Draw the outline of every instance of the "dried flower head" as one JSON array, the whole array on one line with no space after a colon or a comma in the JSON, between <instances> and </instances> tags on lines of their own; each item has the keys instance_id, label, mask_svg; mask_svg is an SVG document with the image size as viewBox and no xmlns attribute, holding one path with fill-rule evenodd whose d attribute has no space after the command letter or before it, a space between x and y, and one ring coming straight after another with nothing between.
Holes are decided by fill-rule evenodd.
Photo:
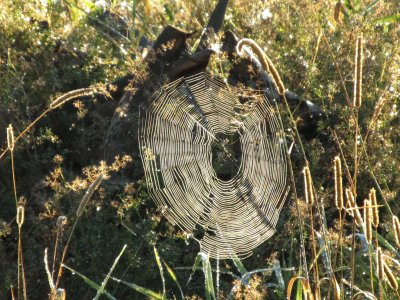
<instances>
[{"instance_id":1,"label":"dried flower head","mask_svg":"<svg viewBox=\"0 0 400 300\"><path fill-rule=\"evenodd\" d=\"M67 217L65 216L59 216L57 220L56 225L59 228L61 228L67 224Z\"/></svg>"},{"instance_id":2,"label":"dried flower head","mask_svg":"<svg viewBox=\"0 0 400 300\"><path fill-rule=\"evenodd\" d=\"M55 292L54 300L65 300L66 298L66 293L65 289L61 288L58 288Z\"/></svg>"},{"instance_id":3,"label":"dried flower head","mask_svg":"<svg viewBox=\"0 0 400 300\"><path fill-rule=\"evenodd\" d=\"M12 152L14 149L15 141L14 137L13 128L11 124L7 127L7 141L8 149Z\"/></svg>"}]
</instances>

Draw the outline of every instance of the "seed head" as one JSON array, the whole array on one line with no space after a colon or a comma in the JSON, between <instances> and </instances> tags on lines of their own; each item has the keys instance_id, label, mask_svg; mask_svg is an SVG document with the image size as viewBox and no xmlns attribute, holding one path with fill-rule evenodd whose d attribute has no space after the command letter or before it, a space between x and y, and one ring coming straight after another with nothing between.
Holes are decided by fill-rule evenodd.
<instances>
[{"instance_id":1,"label":"seed head","mask_svg":"<svg viewBox=\"0 0 400 300\"><path fill-rule=\"evenodd\" d=\"M84 208L89 200L93 194L96 188L99 186L103 179L104 175L102 174L100 174L93 182L89 187L85 193L85 194L83 197L77 210L77 216L78 218L82 215Z\"/></svg>"},{"instance_id":2,"label":"seed head","mask_svg":"<svg viewBox=\"0 0 400 300\"><path fill-rule=\"evenodd\" d=\"M384 272L387 279L389 283L389 285L393 290L397 290L398 288L398 284L396 278L392 272L389 266L384 262Z\"/></svg>"},{"instance_id":3,"label":"seed head","mask_svg":"<svg viewBox=\"0 0 400 300\"><path fill-rule=\"evenodd\" d=\"M335 202L336 206L339 210L344 208L343 199L343 195L342 176L341 161L339 156L336 156L334 160L335 183Z\"/></svg>"},{"instance_id":4,"label":"seed head","mask_svg":"<svg viewBox=\"0 0 400 300\"><path fill-rule=\"evenodd\" d=\"M304 177L305 195L306 203L311 204L311 206L314 202L314 195L313 191L312 180L309 168L310 167L306 166L303 171Z\"/></svg>"},{"instance_id":5,"label":"seed head","mask_svg":"<svg viewBox=\"0 0 400 300\"><path fill-rule=\"evenodd\" d=\"M400 247L400 224L399 220L397 216L393 216L392 222L394 235L397 246Z\"/></svg>"},{"instance_id":6,"label":"seed head","mask_svg":"<svg viewBox=\"0 0 400 300\"><path fill-rule=\"evenodd\" d=\"M261 64L264 71L270 74L274 80L277 90L280 95L285 95L285 88L280 76L277 70L271 60L261 48L254 40L245 38L246 39L242 39L237 43L236 50L239 55L243 55L243 47L246 46L250 47L252 51L256 54L259 59Z\"/></svg>"},{"instance_id":7,"label":"seed head","mask_svg":"<svg viewBox=\"0 0 400 300\"><path fill-rule=\"evenodd\" d=\"M347 204L348 208L349 206L349 213L354 217L355 221L358 226L363 227L364 225L364 223L360 212L356 202L352 191L350 190L352 189L347 188L346 190Z\"/></svg>"},{"instance_id":8,"label":"seed head","mask_svg":"<svg viewBox=\"0 0 400 300\"><path fill-rule=\"evenodd\" d=\"M16 219L19 229L23 225L24 221L24 205L20 204L19 204L17 208L17 215Z\"/></svg>"},{"instance_id":9,"label":"seed head","mask_svg":"<svg viewBox=\"0 0 400 300\"><path fill-rule=\"evenodd\" d=\"M381 249L379 246L377 249L377 255L376 253L377 259L377 275L379 280L382 281L384 277L384 263Z\"/></svg>"},{"instance_id":10,"label":"seed head","mask_svg":"<svg viewBox=\"0 0 400 300\"><path fill-rule=\"evenodd\" d=\"M372 223L376 228L379 224L379 214L376 195L376 191L373 187L370 191L369 196L369 200L371 205L372 213Z\"/></svg>"},{"instance_id":11,"label":"seed head","mask_svg":"<svg viewBox=\"0 0 400 300\"><path fill-rule=\"evenodd\" d=\"M10 124L7 128L7 141L8 149L12 152L14 149L14 145L15 143L13 129L12 125Z\"/></svg>"},{"instance_id":12,"label":"seed head","mask_svg":"<svg viewBox=\"0 0 400 300\"><path fill-rule=\"evenodd\" d=\"M55 291L55 295L54 299L57 300L65 300L66 298L66 293L65 289L59 288Z\"/></svg>"},{"instance_id":13,"label":"seed head","mask_svg":"<svg viewBox=\"0 0 400 300\"><path fill-rule=\"evenodd\" d=\"M366 230L365 235L366 233L366 239L369 244L371 244L372 240L372 212L369 199L368 201L366 198L364 201L364 218Z\"/></svg>"},{"instance_id":14,"label":"seed head","mask_svg":"<svg viewBox=\"0 0 400 300\"><path fill-rule=\"evenodd\" d=\"M59 228L61 228L66 225L67 221L67 217L65 216L59 216L57 220L56 225Z\"/></svg>"}]
</instances>

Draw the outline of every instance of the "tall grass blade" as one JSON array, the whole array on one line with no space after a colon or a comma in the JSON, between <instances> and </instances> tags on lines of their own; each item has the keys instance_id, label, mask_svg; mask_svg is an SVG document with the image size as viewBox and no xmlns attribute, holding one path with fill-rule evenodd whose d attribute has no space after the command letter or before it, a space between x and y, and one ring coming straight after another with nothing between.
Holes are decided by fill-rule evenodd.
<instances>
[{"instance_id":1,"label":"tall grass blade","mask_svg":"<svg viewBox=\"0 0 400 300\"><path fill-rule=\"evenodd\" d=\"M160 294L150 290L142 287L135 284L124 281L117 278L112 277L110 278L119 283L121 283L129 287L146 296L152 299L161 300L163 300L163 296Z\"/></svg>"},{"instance_id":2,"label":"tall grass blade","mask_svg":"<svg viewBox=\"0 0 400 300\"><path fill-rule=\"evenodd\" d=\"M137 2L137 0L132 0L132 21L133 23L136 17L137 5L138 0Z\"/></svg>"},{"instance_id":3,"label":"tall grass blade","mask_svg":"<svg viewBox=\"0 0 400 300\"><path fill-rule=\"evenodd\" d=\"M296 300L303 300L303 286L301 282L299 280L297 283L296 298Z\"/></svg>"},{"instance_id":4,"label":"tall grass blade","mask_svg":"<svg viewBox=\"0 0 400 300\"><path fill-rule=\"evenodd\" d=\"M72 274L76 274L84 280L84 282L94 289L97 290L101 289L100 288L100 285L97 284L93 281L84 275L67 266L63 264L62 266L70 271L71 271ZM117 299L110 294L110 293L105 290L104 289L103 293L107 298L112 300L116 300Z\"/></svg>"},{"instance_id":5,"label":"tall grass blade","mask_svg":"<svg viewBox=\"0 0 400 300\"><path fill-rule=\"evenodd\" d=\"M170 266L163 260L162 260L166 268L168 273L173 280L177 285L179 289L182 299L184 299L184 295L180 285L174 272Z\"/></svg>"},{"instance_id":6,"label":"tall grass blade","mask_svg":"<svg viewBox=\"0 0 400 300\"><path fill-rule=\"evenodd\" d=\"M54 292L55 288L55 286L49 269L48 264L48 252L46 247L44 255L44 262L46 273L48 278L48 282L52 293Z\"/></svg>"},{"instance_id":7,"label":"tall grass blade","mask_svg":"<svg viewBox=\"0 0 400 300\"><path fill-rule=\"evenodd\" d=\"M396 13L398 14L389 15L384 17L378 18L376 21L375 19L375 24L379 24L392 23L400 22L400 13Z\"/></svg>"},{"instance_id":8,"label":"tall grass blade","mask_svg":"<svg viewBox=\"0 0 400 300\"><path fill-rule=\"evenodd\" d=\"M204 277L205 275L205 287L206 299L209 300L213 299L216 300L216 296L215 294L213 281L212 274L211 265L209 261L208 255L201 253L202 262Z\"/></svg>"},{"instance_id":9,"label":"tall grass blade","mask_svg":"<svg viewBox=\"0 0 400 300\"><path fill-rule=\"evenodd\" d=\"M285 283L282 275L282 271L280 263L278 260L275 260L273 264L273 268L275 275L277 279L279 288L283 291L285 288Z\"/></svg>"},{"instance_id":10,"label":"tall grass blade","mask_svg":"<svg viewBox=\"0 0 400 300\"><path fill-rule=\"evenodd\" d=\"M398 257L400 258L400 252L386 240L383 236L378 233L376 233L378 238L379 243L382 247L383 246L392 252Z\"/></svg>"},{"instance_id":11,"label":"tall grass blade","mask_svg":"<svg viewBox=\"0 0 400 300\"><path fill-rule=\"evenodd\" d=\"M247 273L248 273L246 269L239 258L238 258L235 254L231 257L234 264L240 273L243 279L245 277Z\"/></svg>"},{"instance_id":12,"label":"tall grass blade","mask_svg":"<svg viewBox=\"0 0 400 300\"><path fill-rule=\"evenodd\" d=\"M114 262L108 273L102 283L102 284L98 290L94 300L97 300L104 291L106 285L110 277L118 262L125 250L127 246L126 243L117 257Z\"/></svg>"},{"instance_id":13,"label":"tall grass blade","mask_svg":"<svg viewBox=\"0 0 400 300\"><path fill-rule=\"evenodd\" d=\"M199 252L195 259L195 261L192 268L192 273L191 273L187 282L186 285L188 285L192 279L193 274L194 274L197 269L200 269L200 264L202 261L202 254L203 253Z\"/></svg>"},{"instance_id":14,"label":"tall grass blade","mask_svg":"<svg viewBox=\"0 0 400 300\"><path fill-rule=\"evenodd\" d=\"M158 252L155 246L153 247L156 260L159 270L162 282L163 292L163 299L166 299L166 292L165 281L163 269L160 257Z\"/></svg>"}]
</instances>

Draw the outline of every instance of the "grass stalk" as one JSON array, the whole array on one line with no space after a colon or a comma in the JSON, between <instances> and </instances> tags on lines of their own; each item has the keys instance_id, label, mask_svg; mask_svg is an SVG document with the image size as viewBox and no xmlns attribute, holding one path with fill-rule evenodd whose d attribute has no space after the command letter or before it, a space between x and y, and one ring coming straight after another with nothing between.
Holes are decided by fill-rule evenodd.
<instances>
[{"instance_id":1,"label":"grass stalk","mask_svg":"<svg viewBox=\"0 0 400 300\"><path fill-rule=\"evenodd\" d=\"M379 247L378 246L376 251L377 267L377 274L379 285L379 299L381 300L383 295L382 287L382 283L384 278L384 269L383 265L384 263L381 248Z\"/></svg>"},{"instance_id":2,"label":"grass stalk","mask_svg":"<svg viewBox=\"0 0 400 300\"><path fill-rule=\"evenodd\" d=\"M103 179L104 174L100 174L92 183L87 190L81 201L76 213L76 218L73 224L73 226L71 230L66 244L64 247L61 258L60 262L59 267L57 278L55 285L55 290L58 287L60 280L62 276L63 265L65 258L71 239L76 227L78 221L83 212L84 209L89 200L93 194L95 190L100 184Z\"/></svg>"},{"instance_id":3,"label":"grass stalk","mask_svg":"<svg viewBox=\"0 0 400 300\"><path fill-rule=\"evenodd\" d=\"M24 203L18 203L17 193L15 172L14 155L14 151L16 139L14 137L14 132L11 123L7 128L7 148L10 152L11 162L11 169L13 186L13 190L16 207L16 220L18 227L18 239L17 262L17 276L18 284L17 299L19 300L21 297L21 292L23 296L23 299L27 299L26 288L25 274L23 261L22 240L22 233L21 229L24 222L24 216L25 212L24 207Z\"/></svg>"},{"instance_id":4,"label":"grass stalk","mask_svg":"<svg viewBox=\"0 0 400 300\"><path fill-rule=\"evenodd\" d=\"M54 100L46 110L42 112L39 116L20 132L16 137L12 139L13 143L13 147L19 140L21 138L28 132L44 117L50 112L57 108L74 99L87 96L92 96L96 94L102 94L108 96L106 97L111 97L105 88L93 86L90 87L74 90L62 95ZM8 146L0 155L0 159L2 159L8 151L13 152ZM9 139L6 140L9 142Z\"/></svg>"},{"instance_id":5,"label":"grass stalk","mask_svg":"<svg viewBox=\"0 0 400 300\"><path fill-rule=\"evenodd\" d=\"M57 230L56 237L56 241L55 241L53 257L52 268L51 279L54 280L55 266L57 258L58 247L60 236L62 236L63 230L67 222L67 217L63 216L59 216L56 223Z\"/></svg>"},{"instance_id":6,"label":"grass stalk","mask_svg":"<svg viewBox=\"0 0 400 300\"><path fill-rule=\"evenodd\" d=\"M305 278L308 282L309 278L307 267L307 260L305 250L305 242L303 234L303 227L304 221L301 213L300 212L300 206L294 177L293 168L289 151L287 146L285 142L286 157L287 155L289 173L291 182L291 186L294 197L296 201L296 206L298 219L298 223L300 231L301 252L300 269L303 270ZM302 154L307 164L307 160L306 156L300 135L297 129L297 126L290 108L284 93L283 92L283 97L286 109L289 115L290 120L293 125L294 130L301 149ZM253 50L255 49L255 53L257 54L261 64L261 70L265 72L269 73L269 63L265 59L266 56L261 48L253 41L250 43L256 45ZM281 126L283 127L282 121L279 116L279 121ZM275 101L275 106L278 112L279 108ZM241 48L237 47L239 51L239 54L241 54Z\"/></svg>"},{"instance_id":7,"label":"grass stalk","mask_svg":"<svg viewBox=\"0 0 400 300\"><path fill-rule=\"evenodd\" d=\"M110 278L111 275L120 259L127 247L127 245L125 244L117 257L114 261L114 262L105 278L102 283L95 296L94 300L96 300L104 293L106 284Z\"/></svg>"},{"instance_id":8,"label":"grass stalk","mask_svg":"<svg viewBox=\"0 0 400 300\"><path fill-rule=\"evenodd\" d=\"M340 156L336 156L334 160L334 167L335 189L335 204L338 210L339 216L339 240L340 262L340 266L341 270L340 274L342 280L343 276L343 268L342 270L343 262L343 251L342 247L343 247L342 241L343 237L343 231L342 212L343 208L344 210L343 189L342 168L341 163ZM336 263L336 254L335 256L335 265ZM340 291L343 291L343 288L341 288ZM335 278L336 285L337 284L338 284L336 280Z\"/></svg>"},{"instance_id":9,"label":"grass stalk","mask_svg":"<svg viewBox=\"0 0 400 300\"><path fill-rule=\"evenodd\" d=\"M312 267L313 271L316 290L319 295L319 284L318 286L319 279L318 264L318 260L316 246L316 241L314 233L314 219L313 212L314 196L314 192L310 170L307 164L303 171L304 175L304 184L306 203L308 204L310 220L311 228L311 240L312 250L313 262Z\"/></svg>"}]
</instances>

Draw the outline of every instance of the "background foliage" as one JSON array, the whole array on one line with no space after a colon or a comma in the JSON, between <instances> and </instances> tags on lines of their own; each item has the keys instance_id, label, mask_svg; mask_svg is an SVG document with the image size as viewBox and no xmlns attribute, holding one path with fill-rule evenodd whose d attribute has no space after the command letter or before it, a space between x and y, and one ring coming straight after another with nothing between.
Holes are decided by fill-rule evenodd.
<instances>
[{"instance_id":1,"label":"background foliage","mask_svg":"<svg viewBox=\"0 0 400 300\"><path fill-rule=\"evenodd\" d=\"M200 247L162 217L147 193L137 149L119 153L119 157L108 157L105 153L105 139L117 102L103 97L92 98L84 97L50 113L17 143L14 153L17 196L25 201L25 222L23 228L23 251L29 299L44 299L50 292L43 261L45 247L52 253L58 228L56 224L58 216L67 216L68 221L60 236L61 243L65 243L76 216L76 210L84 193L100 169L107 169L110 176L93 195L72 237L65 264L100 284L125 243L128 247L112 273L117 277L158 292L162 291L161 279L153 248L155 244L161 258L173 269L187 297L204 297L204 281L202 272L195 272L186 284ZM379 202L385 197L394 215L400 215L400 144L399 85L400 61L399 22L400 4L396 1L345 1L339 13L335 15L335 1L288 0L250 1L235 0L229 3L223 29L230 29L239 37L250 37L261 45L278 68L286 87L323 108L325 114L311 132L303 132L303 141L310 165L316 191L325 210L325 224L330 231L332 247L337 243L338 215L334 202L332 159L340 152L330 130L334 129L351 171L353 167L354 126L343 86L352 98L353 85L355 38L364 35L363 103L359 113L360 138L365 138L366 154L360 161L357 185L359 204L367 197L370 188L380 186ZM154 40L167 23L189 31L198 30L189 41L189 48L195 45L216 1L207 0L157 1L74 0L36 1L4 0L0 3L0 151L7 149L6 128L11 123L17 135L29 124L58 96L68 91L100 83L107 83L125 75L146 76L146 70L142 62L143 47L139 46L142 39ZM234 288L233 297L251 299L283 299L288 281L299 270L300 232L296 202L291 195L278 223L278 233L255 251L253 256L243 261L247 270L273 267L276 261L293 271L283 271L284 287L274 272L259 272L244 288L229 272L240 275L232 261L220 261L221 271L218 287L225 298ZM18 237L10 155L5 155L0 161L0 298L9 299L17 284L17 251ZM96 292L79 277L65 270L60 285L67 290L68 299L92 299ZM143 299L143 294L110 280L106 290L119 299ZM378 232L395 246L390 213L382 208ZM302 169L304 165L298 143L294 144L292 155L299 194L302 199ZM360 266L357 284L362 289L369 290L369 268ZM180 294L174 281L165 274L167 299ZM283 113L289 143L295 139L291 125ZM307 239L307 255L311 256L309 233L310 228L306 226L301 234ZM379 99L384 99L380 113L372 123ZM296 123L300 127L305 121L295 112ZM351 217L344 228L351 234ZM307 216L307 207L300 206L300 213ZM211 64L210 72L220 71ZM220 42L217 38L214 46L218 48ZM134 121L138 116L128 116Z\"/></svg>"}]
</instances>

